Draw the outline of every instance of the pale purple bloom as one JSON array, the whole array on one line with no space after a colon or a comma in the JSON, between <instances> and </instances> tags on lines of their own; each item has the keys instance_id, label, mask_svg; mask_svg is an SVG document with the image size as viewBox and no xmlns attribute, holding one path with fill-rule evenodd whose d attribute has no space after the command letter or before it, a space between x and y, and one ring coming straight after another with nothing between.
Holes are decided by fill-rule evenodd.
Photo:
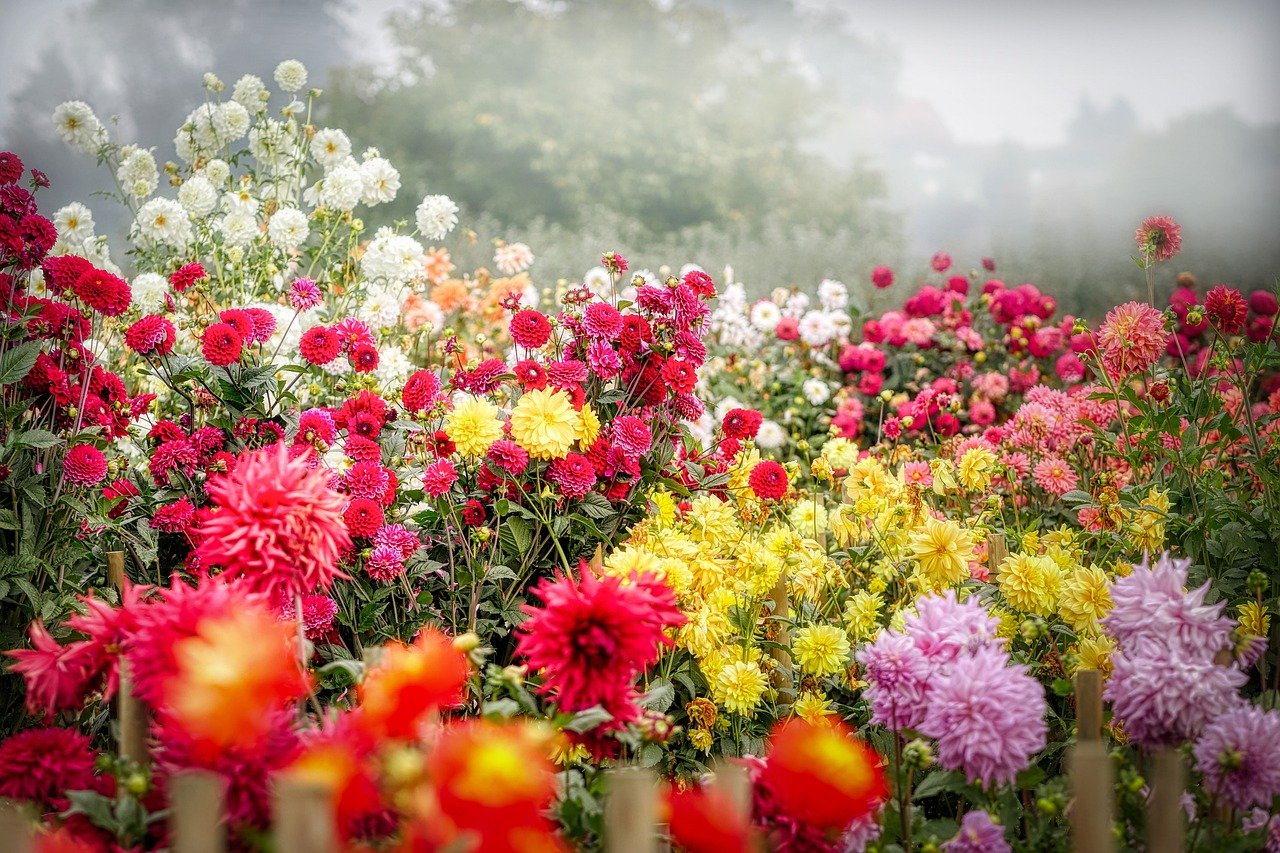
<instances>
[{"instance_id":1,"label":"pale purple bloom","mask_svg":"<svg viewBox=\"0 0 1280 853\"><path fill-rule=\"evenodd\" d=\"M1194 748L1196 767L1203 774L1208 790L1223 797L1237 809L1246 809L1256 805L1268 805L1280 791L1280 713L1263 710L1250 704L1242 704L1220 715L1207 726Z\"/></svg>"},{"instance_id":2,"label":"pale purple bloom","mask_svg":"<svg viewBox=\"0 0 1280 853\"><path fill-rule=\"evenodd\" d=\"M1167 644L1179 644L1185 648L1211 657L1219 650L1231 648L1232 620L1222 616L1223 603L1204 605L1208 583L1191 592L1185 591L1189 561L1171 558L1166 551L1153 567L1147 559L1126 577L1118 578L1111 584L1112 610L1101 620L1123 651L1137 637L1158 636Z\"/></svg>"},{"instance_id":3,"label":"pale purple bloom","mask_svg":"<svg viewBox=\"0 0 1280 853\"><path fill-rule=\"evenodd\" d=\"M857 660L865 667L865 676L869 685L866 696L871 705L873 723L896 729L915 728L923 721L932 669L929 661L908 635L886 630L857 654Z\"/></svg>"},{"instance_id":4,"label":"pale purple bloom","mask_svg":"<svg viewBox=\"0 0 1280 853\"><path fill-rule=\"evenodd\" d=\"M1011 848L1004 836L1004 828L992 821L990 816L986 811L974 810L966 813L963 818L957 835L943 844L942 848L945 853L1010 853Z\"/></svg>"},{"instance_id":5,"label":"pale purple bloom","mask_svg":"<svg viewBox=\"0 0 1280 853\"><path fill-rule=\"evenodd\" d=\"M854 821L845 829L839 843L839 850L843 853L864 853L867 844L879 838L882 832L881 820L882 816L882 809L877 810Z\"/></svg>"},{"instance_id":6,"label":"pale purple bloom","mask_svg":"<svg viewBox=\"0 0 1280 853\"><path fill-rule=\"evenodd\" d=\"M981 781L984 785L1011 783L1019 772L1027 767L1032 755L1044 748L1046 741L1046 703L1043 687L1028 674L1025 666L1012 664L1003 648L988 645L978 649L971 655L961 655L931 686L925 719L918 729L938 742L938 763L946 769L962 769L969 781Z\"/></svg>"},{"instance_id":7,"label":"pale purple bloom","mask_svg":"<svg viewBox=\"0 0 1280 853\"><path fill-rule=\"evenodd\" d=\"M1156 639L1130 640L1131 649L1113 655L1113 672L1106 685L1103 698L1111 702L1114 715L1123 721L1125 730L1132 741L1144 747L1175 746L1198 735L1209 722L1241 701L1236 691L1247 679L1236 667L1219 665L1203 653L1196 655L1176 644L1171 648Z\"/></svg>"},{"instance_id":8,"label":"pale purple bloom","mask_svg":"<svg viewBox=\"0 0 1280 853\"><path fill-rule=\"evenodd\" d=\"M924 595L916 603L916 614L905 617L905 631L916 645L932 664L937 665L950 663L963 651L975 651L981 647L1000 642L997 638L998 620L990 615L975 598L971 597L962 603L957 601L954 590L947 589L944 593Z\"/></svg>"}]
</instances>

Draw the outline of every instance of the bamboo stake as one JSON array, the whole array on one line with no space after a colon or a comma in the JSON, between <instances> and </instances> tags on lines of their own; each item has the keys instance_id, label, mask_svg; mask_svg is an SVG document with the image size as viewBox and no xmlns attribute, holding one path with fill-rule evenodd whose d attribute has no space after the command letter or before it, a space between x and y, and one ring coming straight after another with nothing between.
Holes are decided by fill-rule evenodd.
<instances>
[{"instance_id":1,"label":"bamboo stake","mask_svg":"<svg viewBox=\"0 0 1280 853\"><path fill-rule=\"evenodd\" d=\"M721 792L732 805L738 818L745 822L750 820L751 814L752 790L749 774L745 766L719 758L713 764L713 777L711 785L713 789Z\"/></svg>"},{"instance_id":2,"label":"bamboo stake","mask_svg":"<svg viewBox=\"0 0 1280 853\"><path fill-rule=\"evenodd\" d=\"M1185 846L1185 813L1181 800L1186 784L1185 766L1179 753L1174 748L1161 748L1152 754L1152 791L1148 800L1147 823L1148 853L1183 853Z\"/></svg>"},{"instance_id":3,"label":"bamboo stake","mask_svg":"<svg viewBox=\"0 0 1280 853\"><path fill-rule=\"evenodd\" d=\"M224 820L225 804L225 783L219 775L207 771L190 770L177 773L170 779L169 790L171 810L170 824L173 837L172 853L223 853L227 850Z\"/></svg>"},{"instance_id":4,"label":"bamboo stake","mask_svg":"<svg viewBox=\"0 0 1280 853\"><path fill-rule=\"evenodd\" d=\"M1070 824L1073 853L1112 853L1117 846L1113 830L1113 800L1114 784L1112 763L1106 748L1099 739L1080 739L1070 752L1069 762L1070 781L1073 798L1070 814Z\"/></svg>"},{"instance_id":5,"label":"bamboo stake","mask_svg":"<svg viewBox=\"0 0 1280 853\"><path fill-rule=\"evenodd\" d=\"M792 661L789 652L790 637L789 630L785 621L790 615L790 607L785 574L780 577L771 593L771 599L773 603L773 617L777 622L777 630L776 641L780 647L771 650L770 654L773 659L786 674L780 670L779 674L782 682L779 687L779 692L789 699L794 693L794 684L791 672Z\"/></svg>"},{"instance_id":6,"label":"bamboo stake","mask_svg":"<svg viewBox=\"0 0 1280 853\"><path fill-rule=\"evenodd\" d=\"M987 539L987 563L989 579L994 582L998 574L1001 565L1008 556L1008 552L1005 535L997 533L991 533Z\"/></svg>"},{"instance_id":7,"label":"bamboo stake","mask_svg":"<svg viewBox=\"0 0 1280 853\"><path fill-rule=\"evenodd\" d=\"M658 816L658 788L653 770L637 767L623 767L608 771L608 788L605 803L605 853L658 853L660 846L655 828Z\"/></svg>"},{"instance_id":8,"label":"bamboo stake","mask_svg":"<svg viewBox=\"0 0 1280 853\"><path fill-rule=\"evenodd\" d=\"M18 804L5 800L0 800L0 839L12 853L35 853L35 842L34 833L31 823L23 813Z\"/></svg>"},{"instance_id":9,"label":"bamboo stake","mask_svg":"<svg viewBox=\"0 0 1280 853\"><path fill-rule=\"evenodd\" d=\"M331 793L325 786L309 781L280 775L275 778L273 786L273 830L276 853L339 853Z\"/></svg>"},{"instance_id":10,"label":"bamboo stake","mask_svg":"<svg viewBox=\"0 0 1280 853\"><path fill-rule=\"evenodd\" d=\"M1079 669L1074 676L1074 686L1077 720L1077 741L1100 741L1103 721L1102 686L1101 672L1093 669Z\"/></svg>"},{"instance_id":11,"label":"bamboo stake","mask_svg":"<svg viewBox=\"0 0 1280 853\"><path fill-rule=\"evenodd\" d=\"M370 671L381 664L384 658L385 648L380 645L369 645L362 648L362 659L364 666L364 677L367 678Z\"/></svg>"},{"instance_id":12,"label":"bamboo stake","mask_svg":"<svg viewBox=\"0 0 1280 853\"><path fill-rule=\"evenodd\" d=\"M119 753L121 757L143 765L149 762L148 734L149 724L147 709L134 694L127 664L122 659L120 665L117 701L117 713L119 729ZM111 551L106 554L108 580L122 597L127 579L125 571L125 554L121 551Z\"/></svg>"}]
</instances>

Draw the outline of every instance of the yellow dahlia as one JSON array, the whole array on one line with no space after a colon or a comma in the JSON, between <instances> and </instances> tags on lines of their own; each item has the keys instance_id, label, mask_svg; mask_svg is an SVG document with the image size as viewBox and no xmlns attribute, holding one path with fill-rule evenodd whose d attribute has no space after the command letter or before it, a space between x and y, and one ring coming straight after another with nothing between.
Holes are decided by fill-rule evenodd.
<instances>
[{"instance_id":1,"label":"yellow dahlia","mask_svg":"<svg viewBox=\"0 0 1280 853\"><path fill-rule=\"evenodd\" d=\"M918 573L927 587L934 590L957 585L969 577L969 562L974 558L972 534L952 520L926 517L911 539L912 553L918 563Z\"/></svg>"},{"instance_id":2,"label":"yellow dahlia","mask_svg":"<svg viewBox=\"0 0 1280 853\"><path fill-rule=\"evenodd\" d=\"M854 641L869 640L878 629L878 617L884 602L879 594L866 590L860 590L850 595L846 601L844 612L845 622Z\"/></svg>"},{"instance_id":3,"label":"yellow dahlia","mask_svg":"<svg viewBox=\"0 0 1280 853\"><path fill-rule=\"evenodd\" d=\"M1087 568L1079 568L1069 576L1063 585L1058 607L1063 618L1072 628L1078 632L1093 628L1110 609L1112 604L1107 576L1099 567L1092 566Z\"/></svg>"},{"instance_id":4,"label":"yellow dahlia","mask_svg":"<svg viewBox=\"0 0 1280 853\"><path fill-rule=\"evenodd\" d=\"M444 430L455 444L457 451L465 456L476 457L483 456L494 442L502 437L503 430L498 407L491 402L474 396L467 396L448 413L444 420Z\"/></svg>"},{"instance_id":5,"label":"yellow dahlia","mask_svg":"<svg viewBox=\"0 0 1280 853\"><path fill-rule=\"evenodd\" d=\"M576 437L581 448L585 450L594 443L600 432L600 420L590 404L584 404L579 414L579 422Z\"/></svg>"},{"instance_id":6,"label":"yellow dahlia","mask_svg":"<svg viewBox=\"0 0 1280 853\"><path fill-rule=\"evenodd\" d=\"M757 707L767 686L766 678L757 663L739 661L725 666L716 676L713 683L713 691L718 702L731 712L748 715Z\"/></svg>"},{"instance_id":7,"label":"yellow dahlia","mask_svg":"<svg viewBox=\"0 0 1280 853\"><path fill-rule=\"evenodd\" d=\"M990 483L995 470L996 456L989 449L982 447L973 447L966 451L960 460L958 473L960 484L970 491L984 491Z\"/></svg>"},{"instance_id":8,"label":"yellow dahlia","mask_svg":"<svg viewBox=\"0 0 1280 853\"><path fill-rule=\"evenodd\" d=\"M565 458L576 439L581 417L573 407L570 397L559 389L538 389L522 394L510 418L512 438L533 458L546 460Z\"/></svg>"},{"instance_id":9,"label":"yellow dahlia","mask_svg":"<svg viewBox=\"0 0 1280 853\"><path fill-rule=\"evenodd\" d=\"M792 653L803 671L818 676L833 675L845 669L850 649L850 644L846 633L840 628L830 625L810 625L796 631L792 643Z\"/></svg>"},{"instance_id":10,"label":"yellow dahlia","mask_svg":"<svg viewBox=\"0 0 1280 853\"><path fill-rule=\"evenodd\" d=\"M814 692L802 692L792 706L792 713L814 726L826 726L831 723L827 718L834 714L829 702L825 696Z\"/></svg>"},{"instance_id":11,"label":"yellow dahlia","mask_svg":"<svg viewBox=\"0 0 1280 853\"><path fill-rule=\"evenodd\" d=\"M1007 601L1015 607L1025 612L1047 617L1053 614L1056 609L1062 580L1062 571L1051 558L1020 553L1007 557L999 569L998 584Z\"/></svg>"}]
</instances>

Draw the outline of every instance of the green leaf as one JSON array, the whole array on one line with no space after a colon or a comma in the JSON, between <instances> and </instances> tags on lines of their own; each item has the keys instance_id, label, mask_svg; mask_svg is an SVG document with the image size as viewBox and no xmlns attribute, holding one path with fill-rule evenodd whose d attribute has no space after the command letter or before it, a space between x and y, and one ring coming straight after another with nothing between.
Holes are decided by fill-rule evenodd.
<instances>
[{"instance_id":1,"label":"green leaf","mask_svg":"<svg viewBox=\"0 0 1280 853\"><path fill-rule=\"evenodd\" d=\"M517 715L520 709L519 703L509 698L503 698L484 702L481 712L484 717L497 720L503 720L511 718Z\"/></svg>"},{"instance_id":2,"label":"green leaf","mask_svg":"<svg viewBox=\"0 0 1280 853\"><path fill-rule=\"evenodd\" d=\"M23 446L37 448L46 448L53 447L59 444L61 440L54 433L41 429L32 429L23 432L16 439L16 446Z\"/></svg>"},{"instance_id":3,"label":"green leaf","mask_svg":"<svg viewBox=\"0 0 1280 853\"><path fill-rule=\"evenodd\" d=\"M964 787L964 778L956 771L935 771L925 777L914 789L912 799L918 801L943 792L955 792Z\"/></svg>"},{"instance_id":4,"label":"green leaf","mask_svg":"<svg viewBox=\"0 0 1280 853\"><path fill-rule=\"evenodd\" d=\"M650 683L649 689L641 699L642 707L662 713L667 712L674 702L675 696L674 684L669 679L659 678Z\"/></svg>"},{"instance_id":5,"label":"green leaf","mask_svg":"<svg viewBox=\"0 0 1280 853\"><path fill-rule=\"evenodd\" d=\"M30 341L8 351L0 360L0 386L11 385L24 379L34 366L41 351L41 343L37 341Z\"/></svg>"},{"instance_id":6,"label":"green leaf","mask_svg":"<svg viewBox=\"0 0 1280 853\"><path fill-rule=\"evenodd\" d=\"M364 679L365 669L362 662L349 659L338 659L316 668L316 672L322 677L326 676L332 673L344 673L349 679L348 684L358 684ZM338 681L335 686L342 686L344 682Z\"/></svg>"},{"instance_id":7,"label":"green leaf","mask_svg":"<svg viewBox=\"0 0 1280 853\"><path fill-rule=\"evenodd\" d=\"M84 790L70 790L65 794L73 805L62 816L67 817L77 814L84 814L90 822L99 827L111 831L114 835L115 823L112 800L94 791Z\"/></svg>"},{"instance_id":8,"label":"green leaf","mask_svg":"<svg viewBox=\"0 0 1280 853\"><path fill-rule=\"evenodd\" d=\"M615 718L601 706L597 705L576 713L570 721L564 725L563 729L577 733L584 733L591 730L604 723Z\"/></svg>"}]
</instances>

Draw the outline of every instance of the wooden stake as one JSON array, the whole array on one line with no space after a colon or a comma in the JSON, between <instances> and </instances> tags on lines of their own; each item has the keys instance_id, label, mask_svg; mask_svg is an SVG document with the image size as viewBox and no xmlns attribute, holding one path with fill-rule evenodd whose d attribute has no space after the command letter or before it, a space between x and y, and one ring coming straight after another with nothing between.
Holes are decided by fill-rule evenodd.
<instances>
[{"instance_id":1,"label":"wooden stake","mask_svg":"<svg viewBox=\"0 0 1280 853\"><path fill-rule=\"evenodd\" d=\"M5 800L0 800L0 839L12 853L35 853L35 842L34 833L31 822L22 811L19 805L13 802Z\"/></svg>"},{"instance_id":2,"label":"wooden stake","mask_svg":"<svg viewBox=\"0 0 1280 853\"><path fill-rule=\"evenodd\" d=\"M107 571L108 581L113 588L122 593L124 588L126 578L125 571L125 553L121 551L111 551L106 553L107 563Z\"/></svg>"},{"instance_id":3,"label":"wooden stake","mask_svg":"<svg viewBox=\"0 0 1280 853\"><path fill-rule=\"evenodd\" d=\"M987 564L990 581L994 582L998 574L1001 565L1008 556L1008 552L1005 535L992 532L987 539Z\"/></svg>"},{"instance_id":4,"label":"wooden stake","mask_svg":"<svg viewBox=\"0 0 1280 853\"><path fill-rule=\"evenodd\" d=\"M1112 762L1106 748L1098 739L1079 740L1071 750L1069 761L1070 782L1073 798L1070 813L1070 824L1073 853L1112 853L1117 846L1113 830L1113 806L1114 786Z\"/></svg>"},{"instance_id":5,"label":"wooden stake","mask_svg":"<svg viewBox=\"0 0 1280 853\"><path fill-rule=\"evenodd\" d=\"M325 786L309 781L290 777L286 774L276 776L273 786L273 830L276 853L338 853L339 849L331 792Z\"/></svg>"},{"instance_id":6,"label":"wooden stake","mask_svg":"<svg viewBox=\"0 0 1280 853\"><path fill-rule=\"evenodd\" d=\"M171 850L175 853L223 853L227 850L224 810L225 784L222 776L206 771L188 770L175 773L168 784L171 808L170 824L173 840Z\"/></svg>"},{"instance_id":7,"label":"wooden stake","mask_svg":"<svg viewBox=\"0 0 1280 853\"><path fill-rule=\"evenodd\" d=\"M658 789L655 775L651 769L635 767L623 767L609 771L605 808L605 853L658 853L659 841L656 829L658 814Z\"/></svg>"},{"instance_id":8,"label":"wooden stake","mask_svg":"<svg viewBox=\"0 0 1280 853\"><path fill-rule=\"evenodd\" d=\"M1161 748L1152 754L1152 791L1148 800L1147 821L1148 853L1182 853L1185 849L1185 812L1181 800L1186 784L1186 771L1181 755L1174 748Z\"/></svg>"},{"instance_id":9,"label":"wooden stake","mask_svg":"<svg viewBox=\"0 0 1280 853\"><path fill-rule=\"evenodd\" d=\"M1100 741L1103 718L1102 691L1102 679L1100 671L1093 669L1079 669L1074 676L1074 686L1077 721L1077 741Z\"/></svg>"},{"instance_id":10,"label":"wooden stake","mask_svg":"<svg viewBox=\"0 0 1280 853\"><path fill-rule=\"evenodd\" d=\"M736 811L737 816L745 822L750 820L752 800L752 787L746 766L719 758L713 764L713 775L712 788L724 794Z\"/></svg>"},{"instance_id":11,"label":"wooden stake","mask_svg":"<svg viewBox=\"0 0 1280 853\"><path fill-rule=\"evenodd\" d=\"M384 647L380 645L369 645L362 648L362 659L364 666L364 677L367 678L370 671L378 666L382 663L385 651Z\"/></svg>"},{"instance_id":12,"label":"wooden stake","mask_svg":"<svg viewBox=\"0 0 1280 853\"><path fill-rule=\"evenodd\" d=\"M785 672L779 671L782 681L778 691L788 700L794 695L794 682L791 673L792 662L789 652L790 634L785 620L789 618L790 608L785 574L780 576L771 594L773 605L773 618L777 620L777 628L776 641L780 647L771 650L770 655Z\"/></svg>"},{"instance_id":13,"label":"wooden stake","mask_svg":"<svg viewBox=\"0 0 1280 853\"><path fill-rule=\"evenodd\" d=\"M149 722L147 709L133 693L127 664L121 659L117 697L117 714L119 729L119 753L121 757L143 765L149 762L148 736L149 732ZM122 597L127 579L125 572L125 554L121 551L111 551L106 554L108 580Z\"/></svg>"}]
</instances>

